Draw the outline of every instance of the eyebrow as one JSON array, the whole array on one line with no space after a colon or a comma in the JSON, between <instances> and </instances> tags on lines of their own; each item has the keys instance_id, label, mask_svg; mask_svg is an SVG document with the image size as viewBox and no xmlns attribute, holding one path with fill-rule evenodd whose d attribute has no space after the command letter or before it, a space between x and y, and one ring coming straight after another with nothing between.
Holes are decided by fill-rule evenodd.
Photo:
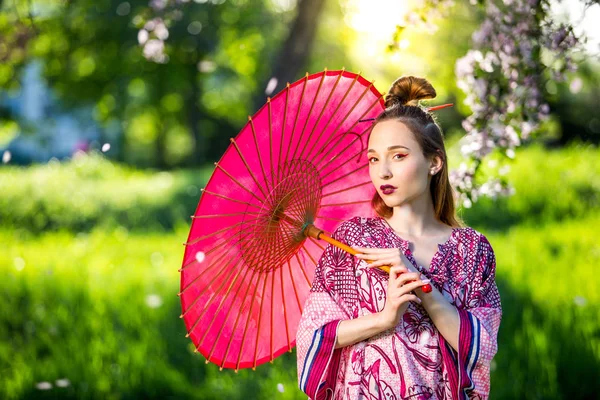
<instances>
[{"instance_id":1,"label":"eyebrow","mask_svg":"<svg viewBox=\"0 0 600 400\"><path fill-rule=\"evenodd\" d=\"M395 146L390 146L386 149L389 151L394 150L401 148L408 150L410 150L409 148L404 146L398 145L393 145ZM377 152L373 149L369 149L368 152Z\"/></svg>"}]
</instances>

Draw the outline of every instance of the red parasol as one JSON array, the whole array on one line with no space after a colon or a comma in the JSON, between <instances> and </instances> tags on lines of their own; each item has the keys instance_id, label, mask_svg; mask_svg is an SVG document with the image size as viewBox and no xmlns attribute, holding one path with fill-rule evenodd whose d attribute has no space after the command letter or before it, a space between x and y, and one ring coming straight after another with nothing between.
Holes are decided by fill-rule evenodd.
<instances>
[{"instance_id":1,"label":"red parasol","mask_svg":"<svg viewBox=\"0 0 600 400\"><path fill-rule=\"evenodd\" d=\"M225 152L203 192L193 220L186 246L181 274L181 292L182 314L189 336L201 354L222 368L253 368L291 350L295 344L295 334L305 300L308 295L316 264L324 248L320 238L356 255L354 250L330 238L323 231L333 231L340 222L355 216L372 216L370 202L375 192L369 177L367 159L364 155L369 124L363 122L376 116L384 110L383 96L362 76L345 71L326 70L290 84L262 107L247 123Z\"/></svg>"}]
</instances>

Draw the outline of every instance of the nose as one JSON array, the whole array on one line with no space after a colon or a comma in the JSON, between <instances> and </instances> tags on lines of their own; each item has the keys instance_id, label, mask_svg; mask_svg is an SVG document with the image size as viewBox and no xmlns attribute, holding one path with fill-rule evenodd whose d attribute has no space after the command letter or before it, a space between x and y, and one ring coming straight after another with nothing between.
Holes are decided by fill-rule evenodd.
<instances>
[{"instance_id":1,"label":"nose","mask_svg":"<svg viewBox=\"0 0 600 400\"><path fill-rule=\"evenodd\" d=\"M392 176L391 172L386 162L381 162L380 165L379 171L379 175L380 179L390 179Z\"/></svg>"}]
</instances>

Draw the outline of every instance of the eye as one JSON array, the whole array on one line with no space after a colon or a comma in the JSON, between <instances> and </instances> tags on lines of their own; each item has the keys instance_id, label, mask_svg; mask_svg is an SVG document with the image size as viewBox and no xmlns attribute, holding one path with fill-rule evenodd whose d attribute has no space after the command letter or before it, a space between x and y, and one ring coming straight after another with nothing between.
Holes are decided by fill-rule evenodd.
<instances>
[{"instance_id":1,"label":"eye","mask_svg":"<svg viewBox=\"0 0 600 400\"><path fill-rule=\"evenodd\" d=\"M371 157L368 159L369 163L373 163L377 161L378 159L375 157Z\"/></svg>"},{"instance_id":2,"label":"eye","mask_svg":"<svg viewBox=\"0 0 600 400\"><path fill-rule=\"evenodd\" d=\"M393 159L402 159L407 156L404 154L395 154L393 157Z\"/></svg>"}]
</instances>

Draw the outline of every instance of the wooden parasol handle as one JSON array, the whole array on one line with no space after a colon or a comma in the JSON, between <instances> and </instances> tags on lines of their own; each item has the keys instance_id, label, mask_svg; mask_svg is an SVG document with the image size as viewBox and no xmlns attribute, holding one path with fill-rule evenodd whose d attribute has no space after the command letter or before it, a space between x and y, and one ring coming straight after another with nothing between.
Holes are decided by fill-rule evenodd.
<instances>
[{"instance_id":1,"label":"wooden parasol handle","mask_svg":"<svg viewBox=\"0 0 600 400\"><path fill-rule=\"evenodd\" d=\"M359 254L359 252L349 246L334 239L328 235L322 230L318 228L311 224L306 227L304 231L305 236L314 238L318 240L323 240L353 255ZM429 294L432 290L431 284L426 284L421 287L422 291ZM390 270L390 266L380 266L378 268L388 273L389 274ZM372 262L366 259L367 263L371 263Z\"/></svg>"}]
</instances>

